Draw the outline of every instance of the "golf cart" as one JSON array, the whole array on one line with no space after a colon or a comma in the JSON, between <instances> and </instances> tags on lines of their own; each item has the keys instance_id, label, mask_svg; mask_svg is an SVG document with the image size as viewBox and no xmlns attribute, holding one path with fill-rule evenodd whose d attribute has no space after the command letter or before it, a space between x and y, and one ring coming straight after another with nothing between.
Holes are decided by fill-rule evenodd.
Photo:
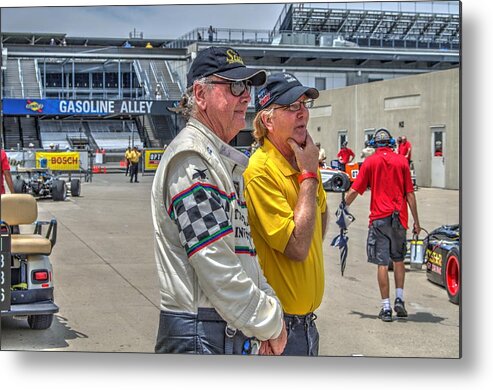
<instances>
[{"instance_id":1,"label":"golf cart","mask_svg":"<svg viewBox=\"0 0 493 390\"><path fill-rule=\"evenodd\" d=\"M54 314L58 312L59 308L54 302L53 293L54 289L53 282L52 266L49 257L56 242L57 232L57 222L55 218L50 221L37 221L38 211L36 199L31 194L6 194L1 196L1 225L2 235L8 234L11 243L10 248L10 286L11 300L10 309L0 312L1 316L12 316L18 319L27 318L30 329L46 329L51 326ZM34 230L31 234L25 232L32 228L34 223ZM46 233L42 232L44 226L47 226Z\"/></svg>"}]
</instances>

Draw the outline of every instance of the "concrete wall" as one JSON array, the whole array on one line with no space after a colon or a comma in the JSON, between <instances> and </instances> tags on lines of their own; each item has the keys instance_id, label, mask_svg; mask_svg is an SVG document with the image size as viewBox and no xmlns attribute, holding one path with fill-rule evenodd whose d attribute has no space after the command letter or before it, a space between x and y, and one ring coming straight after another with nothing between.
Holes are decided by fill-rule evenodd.
<instances>
[{"instance_id":1,"label":"concrete wall","mask_svg":"<svg viewBox=\"0 0 493 390\"><path fill-rule=\"evenodd\" d=\"M310 112L309 130L315 141L319 141L326 152L328 161L335 159L338 151L338 132L347 130L349 147L356 153L356 161L361 161L360 154L364 144L365 129L377 129L382 126L388 128L395 138L405 134L413 146L412 158L414 162L418 186L430 187L432 183L431 176L432 148L432 128L443 127L445 134L444 154L445 172L445 189L459 189L459 165L460 161L459 146L460 109L459 104L459 68L396 79L357 85L339 89L322 91L314 107Z\"/></svg>"}]
</instances>

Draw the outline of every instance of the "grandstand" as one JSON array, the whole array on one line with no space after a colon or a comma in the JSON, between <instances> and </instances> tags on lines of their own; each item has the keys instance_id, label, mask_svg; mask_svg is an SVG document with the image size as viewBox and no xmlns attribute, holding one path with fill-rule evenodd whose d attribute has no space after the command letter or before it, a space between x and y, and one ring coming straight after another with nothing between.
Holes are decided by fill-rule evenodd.
<instances>
[{"instance_id":1,"label":"grandstand","mask_svg":"<svg viewBox=\"0 0 493 390\"><path fill-rule=\"evenodd\" d=\"M108 150L116 152L122 152L131 144L142 148L144 145L140 138L135 122L131 121L99 120L85 121L39 120L41 144L41 148L48 149L52 143L60 149L77 149Z\"/></svg>"},{"instance_id":2,"label":"grandstand","mask_svg":"<svg viewBox=\"0 0 493 390\"><path fill-rule=\"evenodd\" d=\"M385 5L381 5L382 9L373 9L370 2L367 9L355 9L341 8L341 5L327 3L285 4L285 6L273 30L273 35L280 34L286 34L285 39L290 39L289 34L310 34L314 36L316 42L323 46L332 45L334 38L339 37L360 47L380 47L458 50L460 41L459 31L460 27L460 21L459 14L447 13L433 13L432 8L423 12L416 12L416 8L425 5L415 3L415 11L411 12L389 8L384 9Z\"/></svg>"},{"instance_id":3,"label":"grandstand","mask_svg":"<svg viewBox=\"0 0 493 390\"><path fill-rule=\"evenodd\" d=\"M48 120L39 121L41 145L40 146L45 149L49 148L51 144L56 145L60 149L72 148L71 139L80 139L85 141L84 144L87 144L87 137L76 124L72 122L68 122Z\"/></svg>"},{"instance_id":4,"label":"grandstand","mask_svg":"<svg viewBox=\"0 0 493 390\"><path fill-rule=\"evenodd\" d=\"M89 126L90 132L98 149L109 150L119 152L117 151L123 152L130 144L141 148L144 146L138 133L133 129L136 129L136 124L132 121L113 121L95 121L87 122Z\"/></svg>"},{"instance_id":5,"label":"grandstand","mask_svg":"<svg viewBox=\"0 0 493 390\"><path fill-rule=\"evenodd\" d=\"M30 143L45 149L52 143L59 145L60 149L72 148L102 149L119 152L129 146L162 147L173 139L183 124L182 118L167 109L176 105L184 90L187 71L193 55L210 44L198 39L199 33L205 38L207 27L198 27L178 39L108 38L71 37L64 34L1 33L4 111L2 141L6 148L26 147ZM425 10L393 9L345 9L335 3L286 3L272 30L216 29L214 44L235 46L249 66L275 71L285 70L293 73L305 84L324 90L459 67L460 62L460 17L458 9L451 12L436 11L432 8ZM60 102L80 102L81 110L69 114L60 109ZM254 114L253 90L252 101L247 114L248 134ZM248 145L250 137L242 134L233 142ZM67 46L52 46L49 41L53 38L58 42L66 40ZM91 108L102 103L111 108L101 111ZM145 48L146 42L151 42L153 48ZM128 40L131 47L123 47Z\"/></svg>"}]
</instances>

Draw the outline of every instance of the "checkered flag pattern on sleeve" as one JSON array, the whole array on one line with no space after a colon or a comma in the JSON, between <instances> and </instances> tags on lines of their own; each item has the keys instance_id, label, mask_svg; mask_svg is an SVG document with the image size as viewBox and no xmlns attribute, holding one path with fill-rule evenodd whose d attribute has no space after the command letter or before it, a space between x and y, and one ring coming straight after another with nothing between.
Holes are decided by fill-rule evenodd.
<instances>
[{"instance_id":1,"label":"checkered flag pattern on sleeve","mask_svg":"<svg viewBox=\"0 0 493 390\"><path fill-rule=\"evenodd\" d=\"M232 233L232 228L231 223L228 217L230 209L229 203L234 195L229 198L226 194L215 187L208 184L201 183L197 183L188 189L175 196L172 201L172 205L173 211L170 215L175 221L178 227L180 239L189 257L201 249L227 235Z\"/></svg>"}]
</instances>

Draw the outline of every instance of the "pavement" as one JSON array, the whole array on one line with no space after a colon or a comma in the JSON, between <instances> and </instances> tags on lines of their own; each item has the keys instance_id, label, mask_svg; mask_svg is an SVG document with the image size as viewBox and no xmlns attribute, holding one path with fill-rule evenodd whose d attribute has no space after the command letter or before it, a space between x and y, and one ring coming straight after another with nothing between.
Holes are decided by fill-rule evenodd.
<instances>
[{"instance_id":1,"label":"pavement","mask_svg":"<svg viewBox=\"0 0 493 390\"><path fill-rule=\"evenodd\" d=\"M92 183L82 183L82 196L55 203L50 199L39 200L39 219L46 220L55 217L58 221L58 240L51 256L54 268L55 300L60 308L50 329L40 331L29 330L26 319L2 318L1 350L112 352L153 352L159 316L159 289L153 250L153 232L150 207L150 193L153 175L139 176L140 183L129 183L129 178L122 173L94 175ZM324 254L326 275L325 294L322 304L316 312L320 339L320 355L329 356L447 357L454 358L460 357L460 307L449 302L444 289L427 281L425 267L418 271L406 266L405 300L410 317L385 323L378 319L380 300L376 278L376 267L366 262L366 240L370 194L366 193L355 200L350 210L356 218L349 231L349 252L344 276L340 275L339 250L330 246L330 241L339 233L333 214L341 199L341 194L328 193L328 202L331 213L329 229L324 241ZM459 223L459 191L425 188L420 188L416 193L421 224L428 232L441 225ZM391 279L391 300L395 299L393 283Z\"/></svg>"}]
</instances>

